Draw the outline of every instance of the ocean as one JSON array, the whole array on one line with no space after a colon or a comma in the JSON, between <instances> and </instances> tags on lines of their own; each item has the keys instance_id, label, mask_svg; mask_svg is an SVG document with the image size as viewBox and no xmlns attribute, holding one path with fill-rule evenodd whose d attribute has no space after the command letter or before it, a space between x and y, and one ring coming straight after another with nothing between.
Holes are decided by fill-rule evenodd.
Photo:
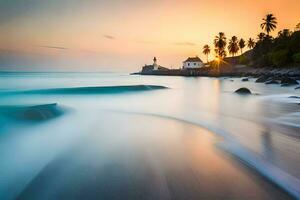
<instances>
[{"instance_id":1,"label":"ocean","mask_svg":"<svg viewBox=\"0 0 300 200\"><path fill-rule=\"evenodd\" d=\"M0 199L225 199L279 199L300 198L300 89L296 91L295 86L285 87L255 83L254 77L245 83L239 78L180 77L131 75L124 73L79 73L75 72L57 73L24 73L2 72L0 76ZM242 87L247 87L252 91L252 95L238 95L233 92Z\"/></svg>"}]
</instances>

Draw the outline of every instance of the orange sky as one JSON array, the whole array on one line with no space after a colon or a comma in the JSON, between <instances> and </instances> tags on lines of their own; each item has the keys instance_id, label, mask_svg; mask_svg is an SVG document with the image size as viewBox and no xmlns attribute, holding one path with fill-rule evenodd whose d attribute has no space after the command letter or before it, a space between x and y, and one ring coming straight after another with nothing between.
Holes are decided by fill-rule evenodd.
<instances>
[{"instance_id":1,"label":"orange sky","mask_svg":"<svg viewBox=\"0 0 300 200\"><path fill-rule=\"evenodd\" d=\"M78 0L54 0L50 1L28 0L8 0L0 2L0 65L2 69L9 67L17 67L22 65L22 69L35 70L43 69L50 70L113 70L130 71L139 69L141 65L152 62L153 56L157 56L160 64L166 67L180 67L183 60L188 56L198 55L205 60L205 56L201 53L203 44L212 45L213 38L220 31L224 32L228 38L234 35L245 38L254 37L261 31L259 26L264 15L271 12L278 18L278 29L273 33L275 34L281 29L286 28L293 29L300 20L300 0L228 0L224 1L216 0L156 0L144 2L136 0L127 1L115 0L110 2L97 0L82 1Z\"/></svg>"}]
</instances>

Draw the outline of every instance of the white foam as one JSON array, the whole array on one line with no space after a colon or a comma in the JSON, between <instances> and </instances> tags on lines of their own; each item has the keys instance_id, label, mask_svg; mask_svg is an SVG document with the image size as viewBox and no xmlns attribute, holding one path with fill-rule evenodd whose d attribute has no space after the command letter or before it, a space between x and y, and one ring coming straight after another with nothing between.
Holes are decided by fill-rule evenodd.
<instances>
[{"instance_id":1,"label":"white foam","mask_svg":"<svg viewBox=\"0 0 300 200\"><path fill-rule=\"evenodd\" d=\"M225 143L219 146L223 147L222 148L234 155L243 161L248 165L256 170L262 175L283 189L291 195L298 199L300 199L300 180L293 176L292 176L271 163L265 160L260 156L248 150L237 143Z\"/></svg>"},{"instance_id":2,"label":"white foam","mask_svg":"<svg viewBox=\"0 0 300 200\"><path fill-rule=\"evenodd\" d=\"M141 113L135 112L136 114L148 115L176 120L179 120L183 122L189 123L200 126L207 129L224 138L224 142L220 143L218 146L235 156L254 169L263 176L287 192L291 195L300 200L300 180L284 171L275 165L270 162L266 160L261 156L249 150L238 142L233 135L228 132L224 130L219 128L213 124L206 121L201 121L194 118L182 118L178 116L170 116L162 114L145 113ZM134 112L126 112L129 113L134 113Z\"/></svg>"},{"instance_id":3,"label":"white foam","mask_svg":"<svg viewBox=\"0 0 300 200\"><path fill-rule=\"evenodd\" d=\"M290 113L279 117L272 120L272 122L283 125L292 127L293 128L300 128L300 112L293 112L295 113Z\"/></svg>"},{"instance_id":4,"label":"white foam","mask_svg":"<svg viewBox=\"0 0 300 200\"><path fill-rule=\"evenodd\" d=\"M294 94L280 94L278 95L271 95L259 97L260 98L265 101L269 101L281 103L300 103L300 99L298 98L289 98L292 96L298 96Z\"/></svg>"}]
</instances>

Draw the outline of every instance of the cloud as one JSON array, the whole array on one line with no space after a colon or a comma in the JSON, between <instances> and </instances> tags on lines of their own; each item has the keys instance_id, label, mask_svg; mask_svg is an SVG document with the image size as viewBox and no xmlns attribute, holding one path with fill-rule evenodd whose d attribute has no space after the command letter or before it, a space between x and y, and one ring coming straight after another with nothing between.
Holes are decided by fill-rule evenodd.
<instances>
[{"instance_id":1,"label":"cloud","mask_svg":"<svg viewBox=\"0 0 300 200\"><path fill-rule=\"evenodd\" d=\"M103 37L110 40L114 40L116 38L114 36L110 35L103 35Z\"/></svg>"},{"instance_id":2,"label":"cloud","mask_svg":"<svg viewBox=\"0 0 300 200\"><path fill-rule=\"evenodd\" d=\"M67 50L69 49L65 47L55 46L41 45L40 45L36 47L44 48L48 48L62 50Z\"/></svg>"},{"instance_id":3,"label":"cloud","mask_svg":"<svg viewBox=\"0 0 300 200\"><path fill-rule=\"evenodd\" d=\"M177 42L172 44L176 45L189 46L194 46L197 44L190 42Z\"/></svg>"}]
</instances>

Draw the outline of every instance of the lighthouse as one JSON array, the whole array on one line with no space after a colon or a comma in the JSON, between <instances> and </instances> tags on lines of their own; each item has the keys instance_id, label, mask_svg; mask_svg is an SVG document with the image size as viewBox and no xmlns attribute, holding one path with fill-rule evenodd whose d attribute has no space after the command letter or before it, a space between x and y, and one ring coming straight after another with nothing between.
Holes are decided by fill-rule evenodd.
<instances>
[{"instance_id":1,"label":"lighthouse","mask_svg":"<svg viewBox=\"0 0 300 200\"><path fill-rule=\"evenodd\" d=\"M154 70L158 70L157 60L155 56L153 59L153 68Z\"/></svg>"}]
</instances>

